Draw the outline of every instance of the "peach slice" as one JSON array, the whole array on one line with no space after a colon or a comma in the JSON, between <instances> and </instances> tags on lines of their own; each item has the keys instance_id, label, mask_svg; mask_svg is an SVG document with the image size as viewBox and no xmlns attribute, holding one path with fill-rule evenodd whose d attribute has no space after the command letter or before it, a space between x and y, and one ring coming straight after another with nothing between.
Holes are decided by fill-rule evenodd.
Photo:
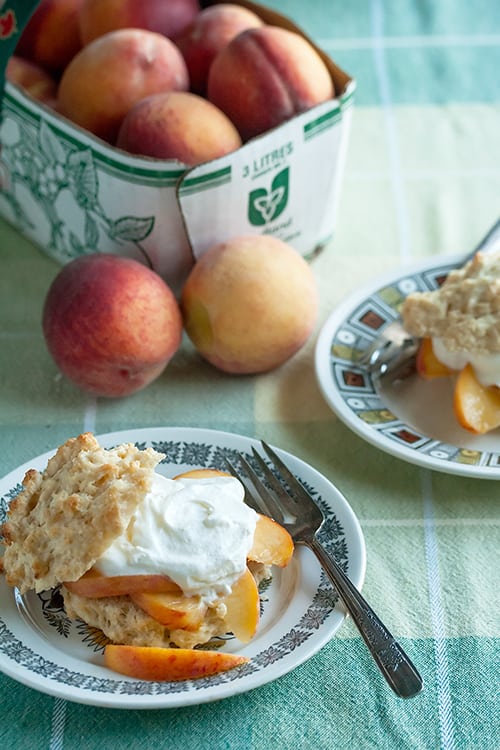
<instances>
[{"instance_id":1,"label":"peach slice","mask_svg":"<svg viewBox=\"0 0 500 750\"><path fill-rule=\"evenodd\" d=\"M133 602L153 618L169 629L184 629L190 631L196 631L202 623L207 609L206 605L199 596L188 596L176 593L158 593L136 592L129 595Z\"/></svg>"},{"instance_id":2,"label":"peach slice","mask_svg":"<svg viewBox=\"0 0 500 750\"><path fill-rule=\"evenodd\" d=\"M137 592L162 593L183 593L176 583L166 576L153 574L114 576L103 576L96 568L92 568L76 581L63 583L71 593L90 598L100 598L125 595Z\"/></svg>"},{"instance_id":3,"label":"peach slice","mask_svg":"<svg viewBox=\"0 0 500 750\"><path fill-rule=\"evenodd\" d=\"M475 434L483 434L500 426L500 388L493 386L483 386L477 379L471 365L467 364L458 376L454 393L454 411L459 424L467 430Z\"/></svg>"},{"instance_id":4,"label":"peach slice","mask_svg":"<svg viewBox=\"0 0 500 750\"><path fill-rule=\"evenodd\" d=\"M248 662L249 658L243 656L215 651L174 648L148 647L120 645L111 645L106 646L104 653L104 662L106 666L114 671L139 680L166 681L176 681L201 678L229 670Z\"/></svg>"},{"instance_id":5,"label":"peach slice","mask_svg":"<svg viewBox=\"0 0 500 750\"><path fill-rule=\"evenodd\" d=\"M251 561L275 565L279 567L285 567L289 562L293 554L294 548L293 540L287 530L268 516L259 514L257 521L252 548L248 554L248 559Z\"/></svg>"},{"instance_id":6,"label":"peach slice","mask_svg":"<svg viewBox=\"0 0 500 750\"><path fill-rule=\"evenodd\" d=\"M417 373L422 377L426 379L430 379L447 376L451 375L454 371L438 360L434 353L432 342L432 338L424 338L421 342L417 353L416 362Z\"/></svg>"},{"instance_id":7,"label":"peach slice","mask_svg":"<svg viewBox=\"0 0 500 750\"><path fill-rule=\"evenodd\" d=\"M232 592L223 600L227 608L227 612L224 619L228 632L232 632L237 639L244 643L249 642L255 634L259 621L260 617L259 594L257 585L255 580L248 567L245 572L232 587Z\"/></svg>"},{"instance_id":8,"label":"peach slice","mask_svg":"<svg viewBox=\"0 0 500 750\"><path fill-rule=\"evenodd\" d=\"M231 476L228 472L224 472L220 470L214 469L201 468L199 469L192 469L177 475L173 478L174 480L186 478L191 479L216 477L219 476Z\"/></svg>"}]
</instances>

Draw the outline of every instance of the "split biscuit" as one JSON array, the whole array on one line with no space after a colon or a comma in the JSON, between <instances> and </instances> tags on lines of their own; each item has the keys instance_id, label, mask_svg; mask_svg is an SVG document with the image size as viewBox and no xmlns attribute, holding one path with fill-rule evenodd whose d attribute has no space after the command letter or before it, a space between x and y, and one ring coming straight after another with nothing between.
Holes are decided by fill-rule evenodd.
<instances>
[{"instance_id":1,"label":"split biscuit","mask_svg":"<svg viewBox=\"0 0 500 750\"><path fill-rule=\"evenodd\" d=\"M433 291L412 293L406 298L401 311L404 327L412 335L422 338L427 337L441 339L445 348L451 352L466 352L476 354L500 354L500 250L488 252L478 252L470 262L450 273L441 287Z\"/></svg>"},{"instance_id":2,"label":"split biscuit","mask_svg":"<svg viewBox=\"0 0 500 750\"><path fill-rule=\"evenodd\" d=\"M33 469L27 472L23 481L23 489L10 505L6 521L0 529L5 547L3 563L7 583L18 588L21 593L33 590L38 593L62 582L78 580L101 556L114 540L124 532L132 515L151 488L154 468L164 456L150 448L142 451L132 444L125 444L109 450L102 448L92 433L85 433L64 443L49 461L43 474Z\"/></svg>"}]
</instances>

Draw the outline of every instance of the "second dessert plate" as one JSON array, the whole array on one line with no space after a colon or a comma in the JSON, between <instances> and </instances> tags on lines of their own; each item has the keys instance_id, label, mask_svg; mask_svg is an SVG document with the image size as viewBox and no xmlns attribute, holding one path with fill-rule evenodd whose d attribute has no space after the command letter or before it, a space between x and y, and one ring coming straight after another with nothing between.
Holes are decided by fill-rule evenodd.
<instances>
[{"instance_id":1,"label":"second dessert plate","mask_svg":"<svg viewBox=\"0 0 500 750\"><path fill-rule=\"evenodd\" d=\"M463 256L453 256L419 263L384 275L355 292L335 309L323 325L316 344L315 365L317 380L324 397L331 408L344 423L363 439L386 452L411 463L450 474L492 479L500 479L500 429L485 435L473 435L459 426L453 411L453 378L443 378L427 381L415 375L403 381L387 384L372 377L358 362L360 355L389 324L399 318L400 310L406 296L415 291L426 291L438 288L450 271L463 264Z\"/></svg>"}]
</instances>

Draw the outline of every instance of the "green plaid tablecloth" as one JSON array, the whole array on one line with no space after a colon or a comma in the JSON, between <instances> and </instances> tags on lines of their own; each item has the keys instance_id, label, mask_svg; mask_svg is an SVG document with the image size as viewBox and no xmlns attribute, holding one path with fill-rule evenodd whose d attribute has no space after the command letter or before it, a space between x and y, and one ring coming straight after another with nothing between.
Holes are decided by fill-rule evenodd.
<instances>
[{"instance_id":1,"label":"green plaid tablecloth","mask_svg":"<svg viewBox=\"0 0 500 750\"><path fill-rule=\"evenodd\" d=\"M377 673L360 636L349 619L319 653L291 673L246 694L195 707L146 711L97 708L51 698L0 674L0 745L9 750L158 750L214 750L363 749L390 750L498 750L500 746L499 707L499 549L498 482L441 474L405 463L370 446L341 423L327 407L315 381L313 359L315 338L280 370L256 377L230 377L201 362L187 340L163 376L146 390L124 400L92 400L59 376L42 339L40 320L45 294L59 267L5 223L0 223L0 476L87 428L99 433L134 427L175 426L208 427L261 437L304 459L334 482L347 497L361 523L367 546L366 596L410 654L425 679L425 691L408 702L395 697ZM491 0L426 2L415 0L310 0L277 0L267 3L291 17L358 81L336 238L312 264L322 293L319 326L347 294L380 273L415 258L468 251L500 214L500 4Z\"/></svg>"}]
</instances>

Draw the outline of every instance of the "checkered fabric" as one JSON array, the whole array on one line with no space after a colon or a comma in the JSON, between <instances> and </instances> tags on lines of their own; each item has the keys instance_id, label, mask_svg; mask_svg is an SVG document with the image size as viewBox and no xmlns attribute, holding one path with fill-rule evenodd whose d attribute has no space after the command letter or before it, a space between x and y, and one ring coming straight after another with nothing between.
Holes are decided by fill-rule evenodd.
<instances>
[{"instance_id":1,"label":"checkered fabric","mask_svg":"<svg viewBox=\"0 0 500 750\"><path fill-rule=\"evenodd\" d=\"M302 458L335 483L348 499L362 526L368 551L364 594L417 664L426 684L421 694L407 702L394 696L376 671L364 643L349 619L321 651L291 672L255 690L217 702L178 709L142 711L98 708L52 698L0 674L0 745L11 750L150 750L167 747L171 750L288 750L292 748L383 750L496 750L500 747L498 563L499 533L499 482L438 473L402 461L363 441L333 414L321 396L314 374L314 335L302 351L277 371L253 377L227 376L201 361L187 340L162 377L132 397L116 400L90 399L59 375L44 345L40 324L44 296L59 267L5 222L0 223L0 475L87 429L97 433L148 426L207 427L260 437ZM335 306L360 285L411 260L468 251L500 215L500 4L489 1L354 0L273 0L267 4L294 19L357 83L351 133L335 238L311 263L320 288L321 310L316 333Z\"/></svg>"}]
</instances>

